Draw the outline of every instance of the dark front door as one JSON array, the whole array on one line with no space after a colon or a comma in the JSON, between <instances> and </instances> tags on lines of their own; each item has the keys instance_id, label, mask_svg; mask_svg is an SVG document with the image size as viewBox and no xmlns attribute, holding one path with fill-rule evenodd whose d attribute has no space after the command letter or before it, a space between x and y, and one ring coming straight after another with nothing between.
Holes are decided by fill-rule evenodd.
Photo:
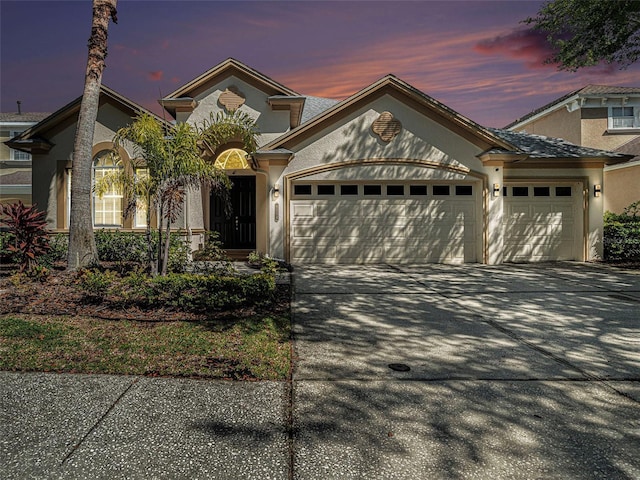
<instances>
[{"instance_id":1,"label":"dark front door","mask_svg":"<svg viewBox=\"0 0 640 480\"><path fill-rule=\"evenodd\" d=\"M219 232L224 248L231 249L255 249L256 243L256 179L252 176L229 177L233 184L230 194L230 212L225 213L225 206L223 201L213 194L211 198L210 219L210 229Z\"/></svg>"}]
</instances>

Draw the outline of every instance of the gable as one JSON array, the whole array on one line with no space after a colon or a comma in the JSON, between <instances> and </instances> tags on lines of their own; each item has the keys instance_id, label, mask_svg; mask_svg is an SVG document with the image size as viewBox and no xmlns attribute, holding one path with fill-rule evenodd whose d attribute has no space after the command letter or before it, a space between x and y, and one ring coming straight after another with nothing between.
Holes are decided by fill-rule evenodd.
<instances>
[{"instance_id":1,"label":"gable","mask_svg":"<svg viewBox=\"0 0 640 480\"><path fill-rule=\"evenodd\" d=\"M219 76L216 83L208 83L207 88L194 97L194 105L190 111L176 111L176 120L180 122L184 121L196 125L200 125L204 122L209 120L211 114L215 115L229 108L223 104L227 103L228 97L236 101L241 104L237 109L247 114L256 121L260 135L259 144L265 144L280 136L290 128L290 112L286 110L273 110L269 103L270 93L258 88L253 84L245 81L244 77L233 74Z\"/></svg>"},{"instance_id":2,"label":"gable","mask_svg":"<svg viewBox=\"0 0 640 480\"><path fill-rule=\"evenodd\" d=\"M480 148L484 150L497 147L509 150L513 150L514 146L499 138L486 129L468 119L406 83L390 75L385 77L333 107L309 122L300 126L277 140L265 146L265 150L284 148L295 151L295 146L335 123L341 121L371 102L386 95L394 98L399 102L422 114Z\"/></svg>"},{"instance_id":3,"label":"gable","mask_svg":"<svg viewBox=\"0 0 640 480\"><path fill-rule=\"evenodd\" d=\"M173 99L187 97L195 98L201 95L215 85L232 75L253 86L269 95L298 95L292 90L236 60L230 58L213 67L165 97L165 99Z\"/></svg>"},{"instance_id":4,"label":"gable","mask_svg":"<svg viewBox=\"0 0 640 480\"><path fill-rule=\"evenodd\" d=\"M295 155L286 172L311 169L315 167L332 164L374 160L387 161L391 164L395 162L417 161L442 169L452 169L458 171L480 170L483 163L477 158L484 150L484 145L478 145L467 138L440 117L406 102L389 93L383 93L369 98L355 109L350 109L332 117L330 122L323 122L304 136L299 137L288 145ZM373 124L378 122L383 114L391 114L398 127L396 136L388 141L383 140L374 130Z\"/></svg>"}]
</instances>

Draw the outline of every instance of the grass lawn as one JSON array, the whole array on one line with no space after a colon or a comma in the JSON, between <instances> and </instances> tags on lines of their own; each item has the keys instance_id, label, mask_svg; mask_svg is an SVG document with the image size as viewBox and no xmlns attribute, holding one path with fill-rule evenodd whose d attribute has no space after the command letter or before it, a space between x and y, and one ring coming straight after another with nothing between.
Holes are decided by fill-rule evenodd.
<instances>
[{"instance_id":1,"label":"grass lawn","mask_svg":"<svg viewBox=\"0 0 640 480\"><path fill-rule=\"evenodd\" d=\"M290 320L288 311L259 313L233 318L196 321L167 321L159 322L120 320L107 320L82 316L54 316L9 313L0 316L0 370L178 376L248 380L281 380L287 378L291 369L290 344Z\"/></svg>"}]
</instances>

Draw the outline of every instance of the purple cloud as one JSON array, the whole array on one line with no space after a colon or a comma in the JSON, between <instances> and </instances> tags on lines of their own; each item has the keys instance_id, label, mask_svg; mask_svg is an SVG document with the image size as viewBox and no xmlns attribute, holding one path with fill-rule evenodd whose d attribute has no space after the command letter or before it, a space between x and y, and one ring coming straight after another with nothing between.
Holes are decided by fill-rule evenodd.
<instances>
[{"instance_id":1,"label":"purple cloud","mask_svg":"<svg viewBox=\"0 0 640 480\"><path fill-rule=\"evenodd\" d=\"M553 50L547 41L545 34L529 28L526 29L520 28L507 33L479 41L474 47L474 50L480 53L490 55L501 55L515 59L524 60L526 65L530 69L555 68L555 65L544 64L545 59L549 58L553 54Z\"/></svg>"}]
</instances>

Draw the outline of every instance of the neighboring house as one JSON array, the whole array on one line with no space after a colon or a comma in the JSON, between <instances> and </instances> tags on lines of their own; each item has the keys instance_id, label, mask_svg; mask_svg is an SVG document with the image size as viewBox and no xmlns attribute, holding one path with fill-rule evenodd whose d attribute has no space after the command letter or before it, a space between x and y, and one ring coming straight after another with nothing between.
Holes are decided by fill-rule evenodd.
<instances>
[{"instance_id":1,"label":"neighboring house","mask_svg":"<svg viewBox=\"0 0 640 480\"><path fill-rule=\"evenodd\" d=\"M620 214L624 208L633 202L640 201L640 87L623 87L596 85L587 86L563 96L513 122L505 127L511 130L562 138L577 145L629 154L636 157L625 163L605 167L602 188L605 209Z\"/></svg>"},{"instance_id":2,"label":"neighboring house","mask_svg":"<svg viewBox=\"0 0 640 480\"><path fill-rule=\"evenodd\" d=\"M603 204L603 166L626 161L630 156L578 146L559 140L505 130L483 128L391 74L341 101L304 96L233 59L227 59L161 100L163 107L178 120L197 124L217 111L239 109L255 118L261 132L258 152L248 157L234 141L212 153L210 160L226 170L234 185L230 195L233 213L226 216L219 200L204 189L188 196L184 215L175 225L192 235L194 246L202 244L206 230L220 231L226 248L234 253L256 250L295 263L495 263L519 261L569 260L593 260L602 256ZM34 154L34 199L47 207L50 227L64 232L68 226L71 159L79 98L14 139L9 145ZM106 164L103 153L109 150L114 132L142 109L103 85L93 147L96 175L109 168L126 168L133 151L122 151L123 165ZM122 220L122 199L115 194L106 200L94 199L95 228L140 229L137 219Z\"/></svg>"},{"instance_id":3,"label":"neighboring house","mask_svg":"<svg viewBox=\"0 0 640 480\"><path fill-rule=\"evenodd\" d=\"M5 143L25 130L47 117L50 113L0 113L0 204L14 203L20 200L27 205L31 205L31 175L32 159L29 153L8 147Z\"/></svg>"}]
</instances>

